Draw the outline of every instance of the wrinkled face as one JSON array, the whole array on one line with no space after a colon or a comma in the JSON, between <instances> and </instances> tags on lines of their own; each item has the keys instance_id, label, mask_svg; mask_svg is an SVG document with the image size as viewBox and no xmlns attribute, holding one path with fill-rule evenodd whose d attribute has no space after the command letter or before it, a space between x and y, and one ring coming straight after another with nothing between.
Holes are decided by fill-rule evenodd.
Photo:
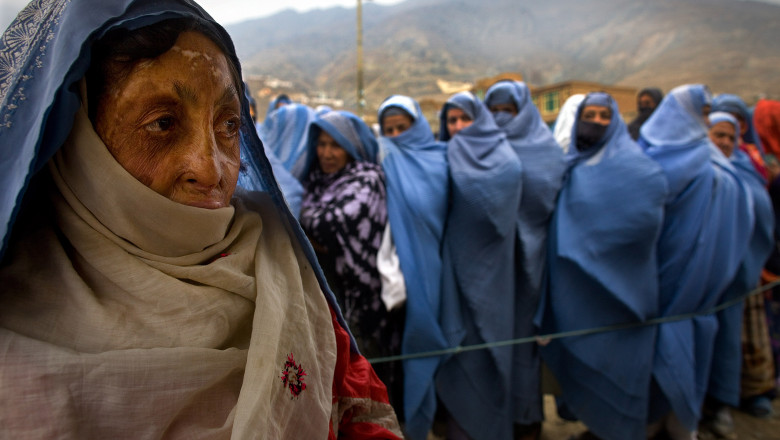
<instances>
[{"instance_id":1,"label":"wrinkled face","mask_svg":"<svg viewBox=\"0 0 780 440\"><path fill-rule=\"evenodd\" d=\"M580 119L584 121L591 122L606 126L610 124L612 115L612 110L608 107L596 105L588 105L583 108Z\"/></svg>"},{"instance_id":2,"label":"wrinkled face","mask_svg":"<svg viewBox=\"0 0 780 440\"><path fill-rule=\"evenodd\" d=\"M451 107L447 110L446 119L446 125L450 136L455 136L460 131L469 126L473 123L472 119L461 109L455 107Z\"/></svg>"},{"instance_id":3,"label":"wrinkled face","mask_svg":"<svg viewBox=\"0 0 780 440\"><path fill-rule=\"evenodd\" d=\"M399 135L409 129L413 123L412 119L408 116L403 114L387 115L383 118L382 125L383 135L387 137L394 137Z\"/></svg>"},{"instance_id":4,"label":"wrinkled face","mask_svg":"<svg viewBox=\"0 0 780 440\"><path fill-rule=\"evenodd\" d=\"M172 48L157 58L138 62L128 75L112 83L100 99L95 121L95 129L115 159L134 177L158 193L176 202L192 206L212 209L228 206L236 186L240 163L239 141L240 111L239 95L232 80L226 57L211 40L198 32L183 32Z\"/></svg>"},{"instance_id":5,"label":"wrinkled face","mask_svg":"<svg viewBox=\"0 0 780 440\"><path fill-rule=\"evenodd\" d=\"M317 143L316 152L318 157L321 170L327 174L335 173L343 169L352 159L346 151L325 131L321 131Z\"/></svg>"},{"instance_id":6,"label":"wrinkled face","mask_svg":"<svg viewBox=\"0 0 780 440\"><path fill-rule=\"evenodd\" d=\"M734 125L726 121L722 121L713 125L709 130L709 136L713 143L723 152L726 157L730 157L732 154L735 146L736 136L736 131Z\"/></svg>"},{"instance_id":7,"label":"wrinkled face","mask_svg":"<svg viewBox=\"0 0 780 440\"><path fill-rule=\"evenodd\" d=\"M504 112L509 113L515 117L518 113L518 109L514 103L505 103L503 104L499 104L489 105L489 109L491 113L495 114L499 112Z\"/></svg>"}]
</instances>

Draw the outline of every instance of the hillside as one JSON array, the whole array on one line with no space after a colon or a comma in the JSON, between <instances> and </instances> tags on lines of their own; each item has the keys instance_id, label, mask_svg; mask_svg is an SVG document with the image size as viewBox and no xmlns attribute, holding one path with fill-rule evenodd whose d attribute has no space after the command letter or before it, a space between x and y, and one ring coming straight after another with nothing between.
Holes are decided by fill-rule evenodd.
<instances>
[{"instance_id":1,"label":"hillside","mask_svg":"<svg viewBox=\"0 0 780 440\"><path fill-rule=\"evenodd\" d=\"M716 92L737 93L751 103L761 94L780 99L780 5L747 1L723 0L656 0L647 3L628 0L552 0L544 3L531 0L495 0L480 3L466 0L416 0L389 7L364 4L364 50L366 98L371 109L390 93L403 93L418 97L438 92L435 80L469 81L507 71L520 71L532 86L576 79L636 87L652 85L668 90L677 85L693 82L705 82ZM226 27L233 37L246 73L267 74L291 81L303 92L323 91L345 100L349 108L355 104L355 9L333 8L302 13L291 11Z\"/></svg>"}]
</instances>

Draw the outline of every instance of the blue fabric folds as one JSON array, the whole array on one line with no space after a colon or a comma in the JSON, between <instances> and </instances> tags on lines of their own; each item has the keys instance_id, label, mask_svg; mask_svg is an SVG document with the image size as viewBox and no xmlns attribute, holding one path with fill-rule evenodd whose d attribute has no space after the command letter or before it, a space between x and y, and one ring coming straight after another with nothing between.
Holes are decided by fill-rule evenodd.
<instances>
[{"instance_id":1,"label":"blue fabric folds","mask_svg":"<svg viewBox=\"0 0 780 440\"><path fill-rule=\"evenodd\" d=\"M259 132L260 139L272 150L283 165L297 180L303 180L309 159L307 147L310 123L316 118L315 110L303 104L292 103L278 108L267 115Z\"/></svg>"},{"instance_id":2,"label":"blue fabric folds","mask_svg":"<svg viewBox=\"0 0 780 440\"><path fill-rule=\"evenodd\" d=\"M449 139L447 150L451 185L450 207L442 247L443 272L442 276L441 325L450 347L508 340L513 339L516 302L515 275L515 241L522 186L522 168L519 159L485 106L472 93L464 92L451 97L448 103L467 108L474 122ZM512 381L513 347L499 347L452 355L440 367L436 379L438 395L450 414L472 438L512 439Z\"/></svg>"},{"instance_id":3,"label":"blue fabric folds","mask_svg":"<svg viewBox=\"0 0 780 440\"><path fill-rule=\"evenodd\" d=\"M746 153L738 149L739 140L737 136L732 156L729 158L742 182L747 188L751 196L755 219L750 237L749 247L734 279L723 295L723 301L733 300L751 291L758 285L762 268L772 249L773 237L774 213L770 197L765 187L766 181L755 169ZM741 333L744 302L740 302L735 305L718 313L718 332L715 340L714 355L707 394L718 401L737 407L740 401L741 362L742 358ZM730 113L714 112L709 115L710 126L723 122L730 122L735 128L735 132L739 133L739 122Z\"/></svg>"},{"instance_id":4,"label":"blue fabric folds","mask_svg":"<svg viewBox=\"0 0 780 440\"><path fill-rule=\"evenodd\" d=\"M277 181L289 208L293 215L298 218L300 213L303 194L303 186L284 166L281 162L267 146L263 145L265 155L271 166L275 180ZM257 151L247 148L242 151L242 165L238 179L238 185L251 191L266 191L260 172L260 159Z\"/></svg>"},{"instance_id":5,"label":"blue fabric folds","mask_svg":"<svg viewBox=\"0 0 780 440\"><path fill-rule=\"evenodd\" d=\"M379 137L379 144L385 155L381 164L386 174L388 217L407 288L406 320L401 353L407 354L444 349L448 345L439 325L441 266L440 250L447 210L448 178L446 144L435 141L426 118L419 116L408 130L393 138ZM436 406L434 375L441 361L441 356L404 360L404 408L407 433L412 440L425 439L432 424ZM410 99L404 101L416 106L405 110L411 115L423 115L417 102ZM395 101L390 97L379 109L380 116L387 104Z\"/></svg>"},{"instance_id":6,"label":"blue fabric folds","mask_svg":"<svg viewBox=\"0 0 780 440\"><path fill-rule=\"evenodd\" d=\"M704 85L687 85L672 89L640 131L640 142L646 153L663 168L670 190L665 206L664 226L658 243L660 316L669 316L703 311L718 303L744 257L753 222L753 214L750 199L731 164L709 140L703 109L711 100L709 90ZM653 378L657 386L651 401L650 418L651 422L672 410L687 429L696 429L709 376L718 321L714 314L659 325L653 368Z\"/></svg>"},{"instance_id":7,"label":"blue fabric folds","mask_svg":"<svg viewBox=\"0 0 780 440\"><path fill-rule=\"evenodd\" d=\"M192 2L165 0L152 2L137 0L116 0L108 2L88 1L34 1L23 10L0 38L0 55L16 54L0 63L0 185L4 189L0 194L0 233L3 238L3 252L7 246L11 229L31 178L37 173L63 144L71 130L76 112L80 109L79 83L88 69L89 53L93 42L112 28L122 27L134 29L167 19L184 17L196 19L215 29L229 51L226 58L236 66L240 76L240 65L231 40L226 31L201 8ZM252 157L251 185L269 192L294 241L299 243L318 278L321 288L343 327L347 328L334 297L328 288L313 251L297 221L287 207L249 113L248 99L244 94L241 100L242 108L240 138L242 160ZM352 348L357 351L353 339Z\"/></svg>"},{"instance_id":8,"label":"blue fabric folds","mask_svg":"<svg viewBox=\"0 0 780 440\"><path fill-rule=\"evenodd\" d=\"M660 167L645 155L629 135L615 102L606 93L589 94L577 109L577 120L588 103L607 103L612 111L611 123L597 147L582 152L573 144L567 153L568 173L560 193L550 228L549 287L540 304L536 320L543 334L646 321L658 314L658 277L656 247L663 220L663 205L668 193L667 185ZM571 411L598 437L608 440L645 438L647 408L656 330L653 326L554 340L542 348L542 356L561 386L563 400ZM577 139L575 123L572 138Z\"/></svg>"},{"instance_id":9,"label":"blue fabric folds","mask_svg":"<svg viewBox=\"0 0 780 440\"><path fill-rule=\"evenodd\" d=\"M543 290L546 286L547 264L547 241L549 225L566 168L563 151L558 145L548 127L544 123L530 97L530 91L525 83L512 81L502 81L489 88L484 99L487 106L491 106L496 93L506 94L518 110L518 114L499 127L506 135L509 142L523 165L521 202L517 220L517 246L515 268L517 277L514 339L527 337L535 334L533 319ZM526 424L542 420L542 406L539 379L540 362L538 348L533 344L521 344L514 347L513 365L512 370L513 378L514 419L516 423Z\"/></svg>"}]
</instances>

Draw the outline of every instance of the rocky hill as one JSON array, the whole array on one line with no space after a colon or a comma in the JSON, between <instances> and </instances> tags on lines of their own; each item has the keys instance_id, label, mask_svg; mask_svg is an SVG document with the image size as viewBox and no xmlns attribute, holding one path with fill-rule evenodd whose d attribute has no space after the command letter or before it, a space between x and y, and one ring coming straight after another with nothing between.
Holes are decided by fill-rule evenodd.
<instances>
[{"instance_id":1,"label":"rocky hill","mask_svg":"<svg viewBox=\"0 0 780 440\"><path fill-rule=\"evenodd\" d=\"M472 81L506 71L521 72L529 84L539 86L567 80L583 80L641 88L652 84L666 90L683 83L700 82L708 84L715 92L737 93L751 103L761 94L780 100L780 5L750 1L724 0L657 0L642 2L631 0L550 0L542 3L534 0L492 0L478 3L471 0L412 0L389 7L365 3L363 8L365 85L368 108L373 108L387 95L398 92L417 97L439 92L435 80ZM355 9L335 8L300 13L290 11L229 26L246 73L264 74L292 81L303 92L320 90L345 100L348 107L355 104L356 50Z\"/></svg>"}]
</instances>

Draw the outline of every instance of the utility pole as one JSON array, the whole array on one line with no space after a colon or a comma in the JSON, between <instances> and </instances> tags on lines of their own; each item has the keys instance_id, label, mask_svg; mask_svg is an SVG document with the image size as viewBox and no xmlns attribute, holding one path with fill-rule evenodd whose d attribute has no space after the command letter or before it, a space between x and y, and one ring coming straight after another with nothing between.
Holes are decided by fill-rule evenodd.
<instances>
[{"instance_id":1,"label":"utility pole","mask_svg":"<svg viewBox=\"0 0 780 440\"><path fill-rule=\"evenodd\" d=\"M357 102L358 116L363 119L366 104L364 94L363 63L363 48L362 15L362 0L357 0Z\"/></svg>"}]
</instances>

